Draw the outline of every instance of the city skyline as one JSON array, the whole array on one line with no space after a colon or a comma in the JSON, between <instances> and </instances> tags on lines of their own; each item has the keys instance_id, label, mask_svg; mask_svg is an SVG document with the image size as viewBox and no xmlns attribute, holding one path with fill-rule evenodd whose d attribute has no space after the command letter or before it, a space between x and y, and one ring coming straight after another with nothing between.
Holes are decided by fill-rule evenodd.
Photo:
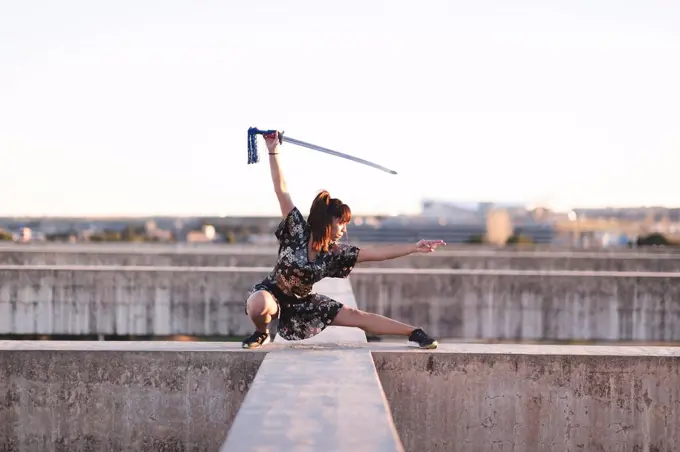
<instances>
[{"instance_id":1,"label":"city skyline","mask_svg":"<svg viewBox=\"0 0 680 452\"><path fill-rule=\"evenodd\" d=\"M69 0L58 5L9 3L0 6L0 150L2 159L0 216L257 216L278 214L266 160L247 166L247 127L284 129L290 136L374 161L398 171L396 176L288 144L283 145L281 160L294 200L305 212L317 191L324 188L351 205L357 214L416 213L423 198L543 204L552 207L679 206L674 186L675 168L680 167L680 84L680 61L669 56L680 54L680 5L658 0L635 6L612 1L574 2L432 2L424 9L405 2L345 2L341 9L306 1L247 4L122 2L106 5Z\"/></svg>"}]
</instances>

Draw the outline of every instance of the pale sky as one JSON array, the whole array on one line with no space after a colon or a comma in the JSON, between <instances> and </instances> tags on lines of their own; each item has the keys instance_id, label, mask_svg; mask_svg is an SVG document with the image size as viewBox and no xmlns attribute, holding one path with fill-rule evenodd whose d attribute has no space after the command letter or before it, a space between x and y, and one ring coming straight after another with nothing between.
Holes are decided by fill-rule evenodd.
<instances>
[{"instance_id":1,"label":"pale sky","mask_svg":"<svg viewBox=\"0 0 680 452\"><path fill-rule=\"evenodd\" d=\"M397 176L286 143L282 148L282 163L295 202L306 212L315 193L325 187L359 213L417 212L421 198L550 203L558 207L606 205L680 205L680 11L678 0L452 1L350 0L330 2L308 0L170 1L0 1L0 215L276 214L266 154L257 165L247 165L247 129L251 126L284 130L289 136L371 160L398 171Z\"/></svg>"}]
</instances>

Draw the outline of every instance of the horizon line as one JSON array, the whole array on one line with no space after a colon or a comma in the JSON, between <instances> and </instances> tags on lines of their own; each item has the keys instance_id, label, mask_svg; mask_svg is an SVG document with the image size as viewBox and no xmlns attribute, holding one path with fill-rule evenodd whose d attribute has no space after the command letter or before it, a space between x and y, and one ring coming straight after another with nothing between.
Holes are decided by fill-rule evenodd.
<instances>
[{"instance_id":1,"label":"horizon line","mask_svg":"<svg viewBox=\"0 0 680 452\"><path fill-rule=\"evenodd\" d=\"M239 212L226 214L212 213L139 213L83 214L6 214L0 213L0 218L5 219L91 219L95 220L116 219L168 218L203 218L207 217L218 218L240 217L245 218L269 218L281 216L280 212L273 211L269 213L243 213ZM573 207L567 211L557 210L552 211L560 213L577 210L608 210L661 209L680 209L680 205L667 205L656 204L652 205L629 205L615 206L609 205L582 207ZM355 212L352 216L382 216L387 217L410 216L418 216L423 215L422 211L417 212L405 210L396 213L392 212ZM544 207L551 211L550 207L528 203L510 207L524 207L527 211ZM486 202L482 201L475 204L482 204ZM448 204L457 204L457 202L451 202Z\"/></svg>"}]
</instances>

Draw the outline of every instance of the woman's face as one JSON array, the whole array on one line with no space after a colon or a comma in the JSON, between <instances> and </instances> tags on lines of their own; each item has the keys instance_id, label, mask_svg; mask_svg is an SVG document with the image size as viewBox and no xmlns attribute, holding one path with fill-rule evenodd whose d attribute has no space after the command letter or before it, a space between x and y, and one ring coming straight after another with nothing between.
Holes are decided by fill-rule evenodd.
<instances>
[{"instance_id":1,"label":"woman's face","mask_svg":"<svg viewBox=\"0 0 680 452\"><path fill-rule=\"evenodd\" d=\"M347 223L341 222L342 221L334 217L331 227L331 240L336 241L340 240L346 231Z\"/></svg>"}]
</instances>

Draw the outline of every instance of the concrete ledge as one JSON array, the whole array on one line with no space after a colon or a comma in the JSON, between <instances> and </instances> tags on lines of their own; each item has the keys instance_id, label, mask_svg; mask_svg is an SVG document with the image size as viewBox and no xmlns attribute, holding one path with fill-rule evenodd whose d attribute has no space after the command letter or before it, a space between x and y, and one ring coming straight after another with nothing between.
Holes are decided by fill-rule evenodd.
<instances>
[{"instance_id":1,"label":"concrete ledge","mask_svg":"<svg viewBox=\"0 0 680 452\"><path fill-rule=\"evenodd\" d=\"M274 343L282 348L267 355L233 424L220 452L271 451L328 451L403 452L403 447L397 433L369 351L364 333L356 328L330 327L311 339L292 343L277 337ZM314 286L316 291L326 294L350 307L356 306L349 280L327 279ZM324 346L331 350L323 350Z\"/></svg>"},{"instance_id":2,"label":"concrete ledge","mask_svg":"<svg viewBox=\"0 0 680 452\"><path fill-rule=\"evenodd\" d=\"M576 450L671 451L680 439L680 347L444 344L434 351L413 350L396 343L371 343L349 340L338 343L322 341L350 329L338 328L339 333L328 330L312 342L278 342L258 351L242 351L238 344L186 342L74 342L0 341L0 450L36 451L59 450L116 451L265 451L411 451L544 450L563 451Z\"/></svg>"},{"instance_id":3,"label":"concrete ledge","mask_svg":"<svg viewBox=\"0 0 680 452\"><path fill-rule=\"evenodd\" d=\"M486 355L490 354L509 355L570 356L601 356L624 357L641 357L639 356L666 358L664 357L680 358L680 346L652 346L586 345L552 345L530 344L485 344L463 343L448 343L440 344L436 350L419 350L411 349L395 343L369 343L365 347L373 353L404 353L422 355L456 354L461 355Z\"/></svg>"},{"instance_id":4,"label":"concrete ledge","mask_svg":"<svg viewBox=\"0 0 680 452\"><path fill-rule=\"evenodd\" d=\"M579 278L584 277L611 277L628 278L632 277L659 278L680 278L680 271L637 271L586 270L552 269L515 269L511 268L489 269L422 268L398 267L385 267L383 268L355 268L351 274L382 275L421 275L508 276L558 276ZM147 273L151 272L164 273L247 273L267 274L271 271L271 267L265 266L186 266L170 265L160 266L142 265L138 266L126 265L37 265L28 264L24 265L0 265L0 271L12 271L16 272L33 271L84 272L90 273L115 272Z\"/></svg>"},{"instance_id":5,"label":"concrete ledge","mask_svg":"<svg viewBox=\"0 0 680 452\"><path fill-rule=\"evenodd\" d=\"M213 266L272 267L276 259L276 246L227 245L223 244L178 245L117 243L113 244L51 244L0 244L0 264L35 265L117 265L140 266L183 266L198 267ZM467 247L450 244L446 248L430 255L414 255L390 261L362 263L358 268L381 267L476 269L575 270L622 271L658 271L671 272L680 270L680 255L671 249L661 250L646 249L637 251L611 250L597 252L580 250L576 251L561 250L487 249L481 246Z\"/></svg>"},{"instance_id":6,"label":"concrete ledge","mask_svg":"<svg viewBox=\"0 0 680 452\"><path fill-rule=\"evenodd\" d=\"M484 339L525 341L530 340L554 341L565 340L621 341L680 341L680 273L600 272L547 271L539 272L504 270L485 271L477 270L401 271L383 269L354 273L351 279L359 308L421 326L435 337L468 340Z\"/></svg>"},{"instance_id":7,"label":"concrete ledge","mask_svg":"<svg viewBox=\"0 0 680 452\"><path fill-rule=\"evenodd\" d=\"M192 450L217 451L237 412L264 357L265 353L245 353L234 347L221 344L185 344L87 343L0 342L0 451L187 451Z\"/></svg>"},{"instance_id":8,"label":"concrete ledge","mask_svg":"<svg viewBox=\"0 0 680 452\"><path fill-rule=\"evenodd\" d=\"M196 269L143 267L31 266L0 266L0 334L143 335L164 336L177 334L215 336L242 336L252 331L244 311L247 292L252 285L266 276L272 270L262 268Z\"/></svg>"},{"instance_id":9,"label":"concrete ledge","mask_svg":"<svg viewBox=\"0 0 680 452\"><path fill-rule=\"evenodd\" d=\"M491 449L508 450L671 450L680 438L680 348L652 347L607 347L478 345L444 345L434 352L407 349L401 344L368 344L361 330L332 327L310 340L291 343L280 339L259 352L237 350L238 344L166 343L0 342L0 450L150 450L259 451L347 451L350 447L365 451L471 451ZM202 299L225 285L221 269L202 272L166 268L161 271L164 284L196 288ZM330 279L314 288L350 306L357 306L349 279ZM114 277L130 290L154 272L148 269L136 269ZM607 279L607 290L618 296L621 285L641 283L624 278ZM659 281L671 288L669 280L655 276L644 281L656 295ZM114 271L88 268L70 274L110 276ZM564 283L564 275L533 274L541 281ZM249 285L256 270L246 268L232 274L245 275ZM480 273L466 278L479 290ZM23 293L35 294L35 286L25 285ZM383 278L369 271L356 277ZM8 291L0 284L0 305ZM511 282L518 276L506 274L499 276ZM434 283L435 290L443 292L443 284ZM408 276L394 272L401 282ZM567 275L569 279L583 284L583 280ZM564 290L558 283L552 291Z\"/></svg>"},{"instance_id":10,"label":"concrete ledge","mask_svg":"<svg viewBox=\"0 0 680 452\"><path fill-rule=\"evenodd\" d=\"M675 451L680 438L680 348L646 347L618 347L486 346L443 346L435 353L374 350L373 357L401 438L407 451L456 452L475 452L480 450L563 451L590 450L647 451Z\"/></svg>"},{"instance_id":11,"label":"concrete ledge","mask_svg":"<svg viewBox=\"0 0 680 452\"><path fill-rule=\"evenodd\" d=\"M680 341L680 273L646 272L538 271L520 270L388 269L355 269L351 279L360 308L421 326L436 337L470 339L652 341ZM266 267L204 267L46 266L15 266L0 266L0 334L44 334L165 336L179 334L202 336L245 336L253 329L243 311L247 290L271 270Z\"/></svg>"},{"instance_id":12,"label":"concrete ledge","mask_svg":"<svg viewBox=\"0 0 680 452\"><path fill-rule=\"evenodd\" d=\"M304 350L294 350L268 353L232 426L222 451L227 452L256 451L382 451L404 451L398 436L369 352L364 350L336 350L332 351Z\"/></svg>"}]
</instances>

